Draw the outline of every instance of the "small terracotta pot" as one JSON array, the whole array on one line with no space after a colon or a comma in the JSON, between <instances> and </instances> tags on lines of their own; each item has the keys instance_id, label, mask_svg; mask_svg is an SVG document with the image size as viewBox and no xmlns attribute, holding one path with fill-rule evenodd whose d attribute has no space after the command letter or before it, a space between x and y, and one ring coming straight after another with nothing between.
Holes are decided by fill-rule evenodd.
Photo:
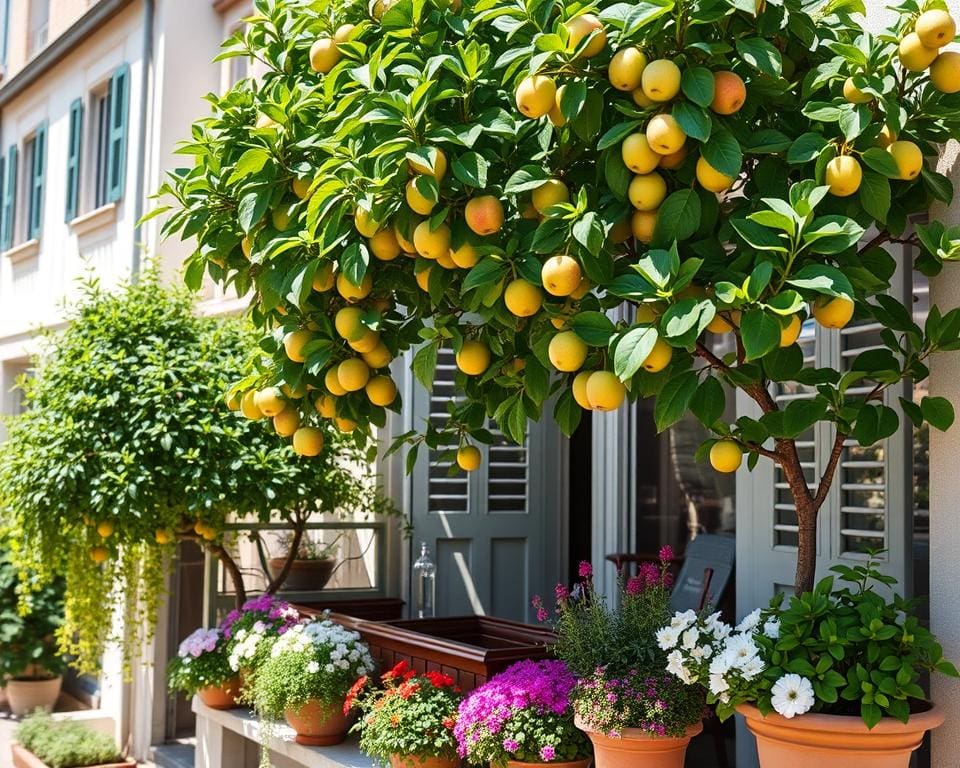
<instances>
[{"instance_id":1,"label":"small terracotta pot","mask_svg":"<svg viewBox=\"0 0 960 768\"><path fill-rule=\"evenodd\" d=\"M309 701L298 709L288 709L285 713L286 721L296 732L296 742L308 746L327 746L341 743L345 739L349 726L349 721L342 711L342 704L330 705L324 704L315 699Z\"/></svg>"},{"instance_id":2,"label":"small terracotta pot","mask_svg":"<svg viewBox=\"0 0 960 768\"><path fill-rule=\"evenodd\" d=\"M323 589L333 574L337 561L332 558L318 560L294 560L283 584L280 589L281 592L298 591L314 591ZM276 579L286 563L286 557L279 558L269 558L268 563L271 579Z\"/></svg>"},{"instance_id":3,"label":"small terracotta pot","mask_svg":"<svg viewBox=\"0 0 960 768\"><path fill-rule=\"evenodd\" d=\"M13 714L19 716L27 715L38 708L52 710L58 699L62 685L62 675L50 678L42 679L20 679L12 678L6 681L6 688L9 707Z\"/></svg>"},{"instance_id":4,"label":"small terracotta pot","mask_svg":"<svg viewBox=\"0 0 960 768\"><path fill-rule=\"evenodd\" d=\"M774 712L764 717L754 705L739 705L736 711L744 716L748 728L756 737L761 768L792 768L805 765L815 765L819 768L908 768L912 753L921 745L925 732L941 725L945 718L944 712L935 706L924 712L912 714L906 724L892 718L884 718L872 729L868 729L860 717L807 714L788 719Z\"/></svg>"},{"instance_id":5,"label":"small terracotta pot","mask_svg":"<svg viewBox=\"0 0 960 768\"><path fill-rule=\"evenodd\" d=\"M425 756L392 754L390 757L391 768L457 768L460 764L459 758L448 758L432 756Z\"/></svg>"},{"instance_id":6,"label":"small terracotta pot","mask_svg":"<svg viewBox=\"0 0 960 768\"><path fill-rule=\"evenodd\" d=\"M581 760L573 761L557 761L546 763L536 762L538 763L510 760L507 761L506 768L589 768L593 759L588 757Z\"/></svg>"},{"instance_id":7,"label":"small terracotta pot","mask_svg":"<svg viewBox=\"0 0 960 768\"><path fill-rule=\"evenodd\" d=\"M587 734L593 744L596 768L679 768L684 768L685 754L690 740L703 730L702 722L689 727L683 737L660 737L638 728L625 728L619 738L611 738L605 734L592 731L582 725L577 717L576 725Z\"/></svg>"},{"instance_id":8,"label":"small terracotta pot","mask_svg":"<svg viewBox=\"0 0 960 768\"><path fill-rule=\"evenodd\" d=\"M213 709L224 710L235 708L239 706L238 698L240 694L241 684L241 677L237 676L217 686L208 686L197 691L198 696L205 705Z\"/></svg>"}]
</instances>

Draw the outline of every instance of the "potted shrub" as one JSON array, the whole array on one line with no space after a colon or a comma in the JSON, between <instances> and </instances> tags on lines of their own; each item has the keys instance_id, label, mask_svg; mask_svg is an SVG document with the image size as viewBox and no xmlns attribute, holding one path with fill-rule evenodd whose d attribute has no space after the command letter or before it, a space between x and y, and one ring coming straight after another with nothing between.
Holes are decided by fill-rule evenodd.
<instances>
[{"instance_id":1,"label":"potted shrub","mask_svg":"<svg viewBox=\"0 0 960 768\"><path fill-rule=\"evenodd\" d=\"M257 668L252 687L252 700L259 717L272 721L286 720L296 733L296 742L307 745L329 745L341 742L348 732L349 722L344 710L345 699L358 678L368 675L374 670L374 663L365 644L361 642L359 634L326 619L296 625L284 633L272 644L268 655Z\"/></svg>"},{"instance_id":2,"label":"potted shrub","mask_svg":"<svg viewBox=\"0 0 960 768\"><path fill-rule=\"evenodd\" d=\"M305 532L296 548L295 555L291 560L291 552L294 545L294 533L284 532L280 539L282 554L276 557L271 557L268 562L271 579L276 580L290 561L286 578L282 580L281 591L307 591L320 590L327 584L337 565L336 556L338 549L336 542L328 544L313 539Z\"/></svg>"},{"instance_id":3,"label":"potted shrub","mask_svg":"<svg viewBox=\"0 0 960 768\"><path fill-rule=\"evenodd\" d=\"M58 649L56 634L63 622L63 583L61 579L40 587L30 583L22 584L17 570L11 562L5 550L0 550L0 678L5 684L7 702L13 714L22 716L39 708L52 709L59 697L65 663ZM21 590L25 593L26 613L21 612ZM28 580L35 581L32 575Z\"/></svg>"},{"instance_id":4,"label":"potted shrub","mask_svg":"<svg viewBox=\"0 0 960 768\"><path fill-rule=\"evenodd\" d=\"M585 768L590 764L590 743L575 725L571 696L576 684L576 678L564 662L557 660L519 661L496 675L483 685L470 693L460 706L455 729L459 754L471 764L518 768L529 766L557 765L566 768Z\"/></svg>"},{"instance_id":5,"label":"potted shrub","mask_svg":"<svg viewBox=\"0 0 960 768\"><path fill-rule=\"evenodd\" d=\"M220 628L223 638L228 667L241 682L241 698L249 702L253 681L259 667L268 656L273 640L287 632L301 621L299 612L288 603L273 596L265 594L246 601L240 608L231 610L223 619Z\"/></svg>"},{"instance_id":6,"label":"potted shrub","mask_svg":"<svg viewBox=\"0 0 960 768\"><path fill-rule=\"evenodd\" d=\"M671 547L661 548L659 566L645 562L636 576L622 582L616 606L608 606L594 588L590 563L580 563L580 581L572 592L558 584L556 592L557 617L555 623L558 639L555 652L576 674L579 680L572 697L576 723L593 742L597 768L614 768L635 763L652 768L682 768L689 740L701 731L705 697L699 689L687 686L666 672L667 653L657 645L656 631L669 619ZM540 619L546 621L549 616L539 597L534 601Z\"/></svg>"},{"instance_id":7,"label":"potted shrub","mask_svg":"<svg viewBox=\"0 0 960 768\"><path fill-rule=\"evenodd\" d=\"M788 768L814 756L825 765L846 765L851 754L869 754L870 765L879 768L906 768L927 731L943 723L945 712L927 702L921 683L924 676L935 672L960 677L954 665L943 658L941 646L916 616L915 602L895 595L891 601L874 589L895 583L877 570L875 561L863 565L833 567L844 587L837 587L832 576L821 580L812 591L785 600L777 595L767 610L753 612L733 629L719 620L718 613L700 617L689 611L678 615L657 632L658 644L668 655L667 669L684 683L701 685L722 719L738 711L757 738L760 761L763 768Z\"/></svg>"},{"instance_id":8,"label":"potted shrub","mask_svg":"<svg viewBox=\"0 0 960 768\"><path fill-rule=\"evenodd\" d=\"M168 685L171 691L178 691L189 696L198 695L204 704L215 709L229 709L237 706L241 687L239 672L230 667L227 640L219 628L207 629L199 628L181 642L176 656L168 665Z\"/></svg>"},{"instance_id":9,"label":"potted shrub","mask_svg":"<svg viewBox=\"0 0 960 768\"><path fill-rule=\"evenodd\" d=\"M14 768L129 768L135 762L123 758L112 738L78 722L66 721L54 721L46 712L37 712L24 720L16 729L15 742L12 746Z\"/></svg>"},{"instance_id":10,"label":"potted shrub","mask_svg":"<svg viewBox=\"0 0 960 768\"><path fill-rule=\"evenodd\" d=\"M360 748L364 753L393 768L455 768L459 763L456 740L453 731L457 718L457 708L463 698L452 677L432 670L419 675L403 660L381 676L382 688L370 690L367 677L360 677L346 697L344 708L345 714L355 707L360 710L360 717L352 729L360 731Z\"/></svg>"}]
</instances>

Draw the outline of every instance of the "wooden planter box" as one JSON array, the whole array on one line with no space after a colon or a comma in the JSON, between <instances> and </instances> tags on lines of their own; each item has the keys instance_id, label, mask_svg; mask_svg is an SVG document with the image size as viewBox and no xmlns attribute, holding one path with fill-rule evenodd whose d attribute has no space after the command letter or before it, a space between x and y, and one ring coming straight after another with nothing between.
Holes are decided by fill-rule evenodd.
<instances>
[{"instance_id":1,"label":"wooden planter box","mask_svg":"<svg viewBox=\"0 0 960 768\"><path fill-rule=\"evenodd\" d=\"M11 746L14 768L50 768L30 751L18 744L14 743ZM102 764L97 766L91 766L87 768L131 768L137 764L132 760L129 760L119 763Z\"/></svg>"},{"instance_id":2,"label":"wooden planter box","mask_svg":"<svg viewBox=\"0 0 960 768\"><path fill-rule=\"evenodd\" d=\"M360 633L383 671L405 659L418 672L432 670L447 674L454 678L466 693L486 682L491 677L519 660L547 658L556 639L553 632L542 628L495 617L471 616L373 622L342 614L333 613L331 619Z\"/></svg>"},{"instance_id":3,"label":"wooden planter box","mask_svg":"<svg viewBox=\"0 0 960 768\"><path fill-rule=\"evenodd\" d=\"M354 619L362 619L372 621L384 621L400 619L403 613L404 601L396 598L355 598L347 600L333 597L332 598L315 600L307 603L294 603L294 607L303 615L312 617L317 616L328 610L343 615L347 615Z\"/></svg>"}]
</instances>

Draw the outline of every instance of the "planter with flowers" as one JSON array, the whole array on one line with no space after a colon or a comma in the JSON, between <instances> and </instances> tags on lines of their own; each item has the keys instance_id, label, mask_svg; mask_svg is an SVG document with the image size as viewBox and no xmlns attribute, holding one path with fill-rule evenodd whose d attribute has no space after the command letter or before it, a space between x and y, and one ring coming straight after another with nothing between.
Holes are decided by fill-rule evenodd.
<instances>
[{"instance_id":1,"label":"planter with flowers","mask_svg":"<svg viewBox=\"0 0 960 768\"><path fill-rule=\"evenodd\" d=\"M457 752L457 744L453 731L457 716L457 708L462 698L460 690L450 676L434 671L419 674L402 661L382 676L383 688L369 691L367 676L360 677L348 693L344 706L344 714L357 707L362 714L354 729L360 731L360 748L364 753L393 768L455 768L460 762Z\"/></svg>"},{"instance_id":2,"label":"planter with flowers","mask_svg":"<svg viewBox=\"0 0 960 768\"><path fill-rule=\"evenodd\" d=\"M181 642L177 655L168 665L168 685L171 691L178 691L190 696L196 694L206 706L216 709L229 709L237 706L241 685L239 673L230 666L226 640L220 628L207 629L199 628Z\"/></svg>"},{"instance_id":3,"label":"planter with flowers","mask_svg":"<svg viewBox=\"0 0 960 768\"><path fill-rule=\"evenodd\" d=\"M271 579L282 583L281 591L316 591L324 588L336 569L338 546L336 542L327 544L311 538L305 531L297 543L295 533L285 533L279 537L282 552L279 556L270 558L267 562ZM286 567L287 571L285 578L281 580L280 576ZM296 546L295 554L291 555L294 546Z\"/></svg>"},{"instance_id":4,"label":"planter with flowers","mask_svg":"<svg viewBox=\"0 0 960 768\"><path fill-rule=\"evenodd\" d=\"M272 640L288 631L300 621L299 613L286 602L266 594L246 601L241 608L232 610L223 620L220 628L224 639L228 665L241 682L241 699L248 701L255 671L268 655Z\"/></svg>"},{"instance_id":5,"label":"planter with flowers","mask_svg":"<svg viewBox=\"0 0 960 768\"><path fill-rule=\"evenodd\" d=\"M459 755L472 764L487 764L512 768L549 765L567 768L586 768L590 762L590 743L575 725L571 696L576 686L576 677L562 660L526 660L514 664L468 695L460 707L454 732L457 738Z\"/></svg>"},{"instance_id":6,"label":"planter with flowers","mask_svg":"<svg viewBox=\"0 0 960 768\"><path fill-rule=\"evenodd\" d=\"M252 686L252 700L258 715L270 721L285 720L297 732L296 741L304 745L318 746L336 744L344 739L349 727L349 720L344 711L346 697L358 679L370 674L374 668L374 662L359 635L327 619L295 625L273 642L266 657L257 667Z\"/></svg>"},{"instance_id":7,"label":"planter with flowers","mask_svg":"<svg viewBox=\"0 0 960 768\"><path fill-rule=\"evenodd\" d=\"M562 585L556 587L558 641L555 651L579 679L572 696L575 721L593 743L597 768L617 768L638 765L647 768L682 768L689 740L703 729L704 697L699 689L684 684L666 671L667 653L657 644L656 631L669 620L670 578L668 568L674 552L667 546L660 551L660 565L644 564L637 575L622 583L616 608L607 605L594 588L590 563L580 563L580 581L572 592ZM547 621L550 615L538 597L534 601L540 620Z\"/></svg>"},{"instance_id":8,"label":"planter with flowers","mask_svg":"<svg viewBox=\"0 0 960 768\"><path fill-rule=\"evenodd\" d=\"M761 768L789 768L815 757L823 768L846 768L869 757L870 768L905 768L927 732L943 723L944 712L926 701L920 678L932 671L958 677L955 666L943 658L941 646L915 615L915 603L895 595L891 602L872 587L896 584L869 562L855 567L837 566L832 569L847 586L836 589L833 576L821 580L812 591L791 598L786 604L779 594L765 611L756 610L733 629L718 619L718 613L700 617L691 611L676 614L657 634L659 647L669 655L667 669L681 682L702 686L722 719L739 711L756 737Z\"/></svg>"}]
</instances>

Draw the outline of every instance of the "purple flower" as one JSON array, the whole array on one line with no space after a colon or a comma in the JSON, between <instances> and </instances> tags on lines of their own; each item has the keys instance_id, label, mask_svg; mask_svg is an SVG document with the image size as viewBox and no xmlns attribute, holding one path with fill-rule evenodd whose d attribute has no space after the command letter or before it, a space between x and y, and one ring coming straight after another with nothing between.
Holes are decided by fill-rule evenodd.
<instances>
[{"instance_id":1,"label":"purple flower","mask_svg":"<svg viewBox=\"0 0 960 768\"><path fill-rule=\"evenodd\" d=\"M516 753L519 749L519 743L512 739L508 738L503 740L503 747L507 752L512 753Z\"/></svg>"},{"instance_id":2,"label":"purple flower","mask_svg":"<svg viewBox=\"0 0 960 768\"><path fill-rule=\"evenodd\" d=\"M564 602L568 600L570 596L570 592L568 588L563 583L558 583L555 587L555 597L558 603Z\"/></svg>"},{"instance_id":3,"label":"purple flower","mask_svg":"<svg viewBox=\"0 0 960 768\"><path fill-rule=\"evenodd\" d=\"M674 551L671 545L667 544L662 546L659 551L659 560L664 564L668 564L674 557Z\"/></svg>"},{"instance_id":4,"label":"purple flower","mask_svg":"<svg viewBox=\"0 0 960 768\"><path fill-rule=\"evenodd\" d=\"M579 565L578 574L581 579L591 579L593 574L593 569L591 563L587 561L581 561Z\"/></svg>"},{"instance_id":5,"label":"purple flower","mask_svg":"<svg viewBox=\"0 0 960 768\"><path fill-rule=\"evenodd\" d=\"M549 612L543 607L539 607L537 610L537 618L538 622L543 623L547 621L549 617Z\"/></svg>"},{"instance_id":6,"label":"purple flower","mask_svg":"<svg viewBox=\"0 0 960 768\"><path fill-rule=\"evenodd\" d=\"M545 762L550 762L554 760L555 756L555 748L550 745L544 745L540 750L540 755L541 759Z\"/></svg>"}]
</instances>

